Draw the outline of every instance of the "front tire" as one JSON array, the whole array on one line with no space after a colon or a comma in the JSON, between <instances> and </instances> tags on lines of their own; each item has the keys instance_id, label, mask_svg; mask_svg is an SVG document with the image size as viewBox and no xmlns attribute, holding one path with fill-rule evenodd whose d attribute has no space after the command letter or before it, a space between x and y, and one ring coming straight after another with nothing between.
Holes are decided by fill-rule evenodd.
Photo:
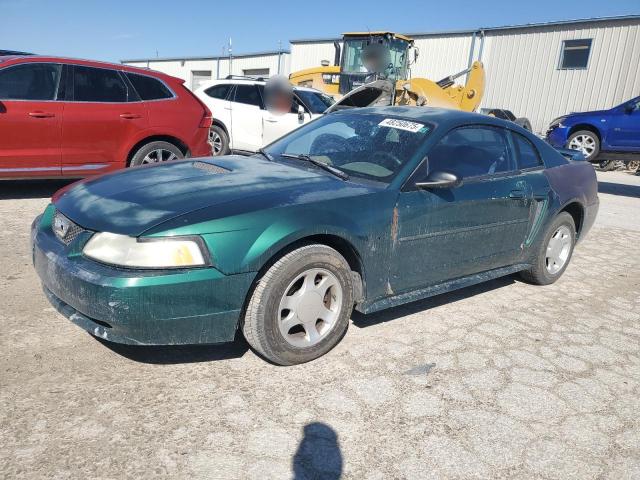
<instances>
[{"instance_id":1,"label":"front tire","mask_svg":"<svg viewBox=\"0 0 640 480\"><path fill-rule=\"evenodd\" d=\"M575 224L572 216L566 212L561 212L552 222L545 232L541 242L538 245L537 250L532 260L532 265L530 269L520 272L520 276L528 282L538 285L547 285L553 283L559 279L566 269L570 261L576 241L576 233Z\"/></svg>"},{"instance_id":2,"label":"front tire","mask_svg":"<svg viewBox=\"0 0 640 480\"><path fill-rule=\"evenodd\" d=\"M247 307L242 326L243 334L250 345L260 354L275 364L284 365L300 364L316 359L329 351L341 340L347 329L354 302L351 270L347 262L336 250L324 245L312 244L297 249L285 255L273 264L257 282Z\"/></svg>"},{"instance_id":3,"label":"front tire","mask_svg":"<svg viewBox=\"0 0 640 480\"><path fill-rule=\"evenodd\" d=\"M211 146L212 152L212 156L216 156L227 155L229 152L229 138L227 134L222 127L217 125L213 125L209 130L209 134L208 141Z\"/></svg>"},{"instance_id":4,"label":"front tire","mask_svg":"<svg viewBox=\"0 0 640 480\"><path fill-rule=\"evenodd\" d=\"M163 141L154 141L140 147L131 159L129 166L132 167L181 159L184 158L183 152L173 144Z\"/></svg>"},{"instance_id":5,"label":"front tire","mask_svg":"<svg viewBox=\"0 0 640 480\"><path fill-rule=\"evenodd\" d=\"M566 148L580 151L585 157L587 161L591 162L597 157L600 151L600 142L598 137L594 132L587 130L581 130L571 134L567 141Z\"/></svg>"}]
</instances>

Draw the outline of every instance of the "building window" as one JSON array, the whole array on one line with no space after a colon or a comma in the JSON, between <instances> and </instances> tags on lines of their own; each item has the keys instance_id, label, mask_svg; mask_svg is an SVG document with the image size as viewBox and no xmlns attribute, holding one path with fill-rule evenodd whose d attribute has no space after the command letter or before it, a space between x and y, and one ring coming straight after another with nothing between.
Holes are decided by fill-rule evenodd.
<instances>
[{"instance_id":1,"label":"building window","mask_svg":"<svg viewBox=\"0 0 640 480\"><path fill-rule=\"evenodd\" d=\"M592 39L580 39L576 40L567 40L563 41L563 46L560 61L560 69L586 69L588 64L592 43Z\"/></svg>"},{"instance_id":2,"label":"building window","mask_svg":"<svg viewBox=\"0 0 640 480\"><path fill-rule=\"evenodd\" d=\"M243 71L243 75L247 76L264 77L268 77L269 75L269 68L254 68L252 69L244 69Z\"/></svg>"}]
</instances>

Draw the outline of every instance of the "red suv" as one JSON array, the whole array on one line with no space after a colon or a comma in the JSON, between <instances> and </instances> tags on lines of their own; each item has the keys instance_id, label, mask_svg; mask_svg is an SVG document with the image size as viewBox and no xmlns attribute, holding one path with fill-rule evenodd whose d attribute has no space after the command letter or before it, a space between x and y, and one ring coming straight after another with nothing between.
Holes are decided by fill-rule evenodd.
<instances>
[{"instance_id":1,"label":"red suv","mask_svg":"<svg viewBox=\"0 0 640 480\"><path fill-rule=\"evenodd\" d=\"M0 56L0 178L79 177L111 171L122 168L192 156L207 156L211 154L208 134L211 123L211 111L184 86L182 80L157 72L115 64L41 56Z\"/></svg>"}]
</instances>

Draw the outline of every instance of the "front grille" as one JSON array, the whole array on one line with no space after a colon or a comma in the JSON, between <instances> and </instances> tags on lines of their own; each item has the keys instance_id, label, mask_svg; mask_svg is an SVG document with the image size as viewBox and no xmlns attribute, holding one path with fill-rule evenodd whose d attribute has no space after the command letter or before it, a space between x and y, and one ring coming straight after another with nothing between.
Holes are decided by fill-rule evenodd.
<instances>
[{"instance_id":1,"label":"front grille","mask_svg":"<svg viewBox=\"0 0 640 480\"><path fill-rule=\"evenodd\" d=\"M52 228L57 238L66 245L68 245L74 240L83 232L87 231L73 222L60 212L56 211L53 220Z\"/></svg>"}]
</instances>

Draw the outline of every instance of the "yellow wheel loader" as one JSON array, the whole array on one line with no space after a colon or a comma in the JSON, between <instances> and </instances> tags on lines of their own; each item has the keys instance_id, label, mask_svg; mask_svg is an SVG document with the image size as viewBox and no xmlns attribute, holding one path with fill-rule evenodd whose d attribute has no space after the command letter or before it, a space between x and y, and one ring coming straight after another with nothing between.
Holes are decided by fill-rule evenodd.
<instances>
[{"instance_id":1,"label":"yellow wheel loader","mask_svg":"<svg viewBox=\"0 0 640 480\"><path fill-rule=\"evenodd\" d=\"M485 77L482 63L477 61L463 71L435 82L425 78L411 78L411 68L419 55L413 39L390 31L345 33L343 37L343 51L341 55L339 43L333 43L336 48L335 65L331 67L326 60L322 66L294 72L290 76L290 82L295 85L314 87L337 97L348 94L353 95L354 91L364 87L368 94L355 95L362 100L375 93L371 90L378 89L383 96L394 104L401 105L434 106L475 112L481 100L484 90ZM465 86L455 85L455 79L467 75Z\"/></svg>"}]
</instances>

